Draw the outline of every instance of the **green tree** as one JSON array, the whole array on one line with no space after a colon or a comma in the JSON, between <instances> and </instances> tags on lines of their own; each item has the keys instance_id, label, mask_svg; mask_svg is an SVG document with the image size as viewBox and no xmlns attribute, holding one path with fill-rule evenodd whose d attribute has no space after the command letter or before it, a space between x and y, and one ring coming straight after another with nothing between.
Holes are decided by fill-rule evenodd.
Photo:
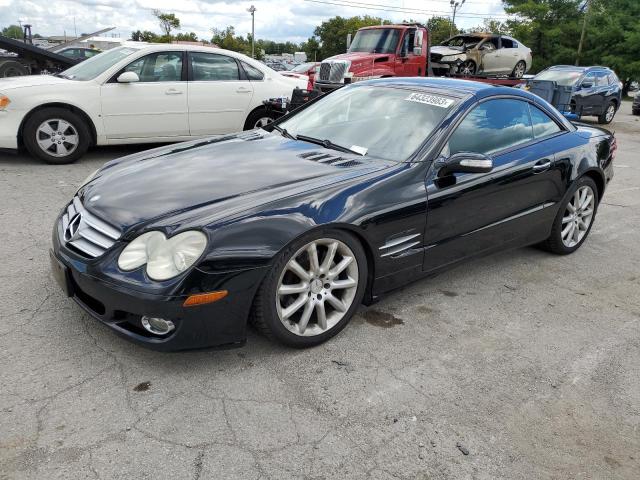
<instances>
[{"instance_id":1,"label":"green tree","mask_svg":"<svg viewBox=\"0 0 640 480\"><path fill-rule=\"evenodd\" d=\"M635 80L640 80L640 57L638 53L640 49L640 2L636 0L592 0L590 8L585 39L580 60L580 65L603 65L612 68L624 83L624 93L626 94L631 82Z\"/></svg>"},{"instance_id":2,"label":"green tree","mask_svg":"<svg viewBox=\"0 0 640 480\"><path fill-rule=\"evenodd\" d=\"M308 61L319 61L321 57L320 56L320 43L313 37L308 39L308 41L304 42L300 45L300 51L305 51Z\"/></svg>"},{"instance_id":3,"label":"green tree","mask_svg":"<svg viewBox=\"0 0 640 480\"><path fill-rule=\"evenodd\" d=\"M165 36L171 36L171 29L180 29L180 20L176 17L174 13L164 13L157 9L153 11L153 15L157 18L160 27Z\"/></svg>"},{"instance_id":4,"label":"green tree","mask_svg":"<svg viewBox=\"0 0 640 480\"><path fill-rule=\"evenodd\" d=\"M431 45L438 45L451 36L451 32L454 36L459 33L458 28L452 24L451 19L447 17L438 16L434 16L427 21L426 26L429 31Z\"/></svg>"},{"instance_id":5,"label":"green tree","mask_svg":"<svg viewBox=\"0 0 640 480\"><path fill-rule=\"evenodd\" d=\"M22 39L23 37L23 33L22 28L18 25L9 25L9 26L2 29L2 34L3 36L15 39Z\"/></svg>"},{"instance_id":6,"label":"green tree","mask_svg":"<svg viewBox=\"0 0 640 480\"><path fill-rule=\"evenodd\" d=\"M505 35L511 35L510 26L507 22L503 22L495 19L490 19L488 18L483 20L483 24L469 29L466 31L470 33L475 32L482 32L498 34Z\"/></svg>"},{"instance_id":7,"label":"green tree","mask_svg":"<svg viewBox=\"0 0 640 480\"><path fill-rule=\"evenodd\" d=\"M245 39L242 35L237 35L233 26L229 26L222 30L214 28L212 29L213 35L211 42L215 44L221 48L250 55L251 51L251 46L250 37Z\"/></svg>"},{"instance_id":8,"label":"green tree","mask_svg":"<svg viewBox=\"0 0 640 480\"><path fill-rule=\"evenodd\" d=\"M533 62L532 71L536 72L551 65L560 64L574 64L580 32L582 16L580 12L580 7L585 0L503 0L503 4L507 13L515 15L515 19L507 20L507 27L513 36L533 50Z\"/></svg>"},{"instance_id":9,"label":"green tree","mask_svg":"<svg viewBox=\"0 0 640 480\"><path fill-rule=\"evenodd\" d=\"M198 38L195 32L189 32L187 33L179 33L174 36L175 40L180 41L186 41L197 42Z\"/></svg>"},{"instance_id":10,"label":"green tree","mask_svg":"<svg viewBox=\"0 0 640 480\"><path fill-rule=\"evenodd\" d=\"M313 39L321 45L320 52L318 56L318 60L342 53L346 52L346 40L349 33L353 35L362 27L385 24L389 24L389 21L384 21L380 18L366 15L347 18L338 16L325 21L315 29Z\"/></svg>"}]
</instances>

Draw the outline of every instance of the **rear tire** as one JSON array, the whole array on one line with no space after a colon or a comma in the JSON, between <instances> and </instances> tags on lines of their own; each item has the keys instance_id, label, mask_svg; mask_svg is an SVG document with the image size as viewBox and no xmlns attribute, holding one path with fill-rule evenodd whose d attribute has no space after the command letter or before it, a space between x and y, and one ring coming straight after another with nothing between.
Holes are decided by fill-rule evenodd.
<instances>
[{"instance_id":1,"label":"rear tire","mask_svg":"<svg viewBox=\"0 0 640 480\"><path fill-rule=\"evenodd\" d=\"M555 254L564 255L572 253L578 249L588 237L597 213L599 200L597 186L592 178L584 176L577 180L565 196L555 218L549 238L539 246ZM582 205L580 200L584 192L585 196L581 201L586 203ZM573 234L577 228L577 233Z\"/></svg>"},{"instance_id":2,"label":"rear tire","mask_svg":"<svg viewBox=\"0 0 640 480\"><path fill-rule=\"evenodd\" d=\"M526 64L525 62L521 60L521 61L517 62L512 72L512 77L515 78L519 79L523 77L526 71Z\"/></svg>"},{"instance_id":3,"label":"rear tire","mask_svg":"<svg viewBox=\"0 0 640 480\"><path fill-rule=\"evenodd\" d=\"M362 245L352 234L334 229L320 229L309 233L294 241L279 253L260 286L253 305L251 318L255 328L266 336L290 347L301 348L315 346L333 337L345 327L355 313L362 301L367 282L367 260ZM317 258L316 263L312 259L312 254Z\"/></svg>"},{"instance_id":4,"label":"rear tire","mask_svg":"<svg viewBox=\"0 0 640 480\"><path fill-rule=\"evenodd\" d=\"M47 108L36 112L28 117L23 129L23 143L31 155L42 160L47 163L59 165L73 163L85 154L91 142L91 137L89 128L83 118L71 111L63 108Z\"/></svg>"},{"instance_id":5,"label":"rear tire","mask_svg":"<svg viewBox=\"0 0 640 480\"><path fill-rule=\"evenodd\" d=\"M255 128L259 128L267 125L272 122L276 119L274 115L270 113L265 109L261 108L250 113L246 120L244 127L244 130L251 130Z\"/></svg>"},{"instance_id":6,"label":"rear tire","mask_svg":"<svg viewBox=\"0 0 640 480\"><path fill-rule=\"evenodd\" d=\"M616 110L616 102L610 101L605 110L602 114L598 116L598 124L608 124L612 121L615 116Z\"/></svg>"}]
</instances>

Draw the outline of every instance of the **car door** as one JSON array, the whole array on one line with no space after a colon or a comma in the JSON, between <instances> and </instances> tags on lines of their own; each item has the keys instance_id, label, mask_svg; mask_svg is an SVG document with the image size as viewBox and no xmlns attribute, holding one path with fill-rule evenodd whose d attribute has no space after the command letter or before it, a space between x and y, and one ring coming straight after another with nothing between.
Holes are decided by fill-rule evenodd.
<instances>
[{"instance_id":1,"label":"car door","mask_svg":"<svg viewBox=\"0 0 640 480\"><path fill-rule=\"evenodd\" d=\"M424 67L424 55L416 55L414 52L416 29L410 29L405 32L401 45L400 55L396 56L396 64L395 68L397 76L422 76L425 74Z\"/></svg>"},{"instance_id":2,"label":"car door","mask_svg":"<svg viewBox=\"0 0 640 480\"><path fill-rule=\"evenodd\" d=\"M595 79L594 92L592 97L593 103L593 112L596 114L600 114L604 112L608 104L613 91L612 85L610 85L608 77L609 75L607 71L597 71L595 74Z\"/></svg>"},{"instance_id":3,"label":"car door","mask_svg":"<svg viewBox=\"0 0 640 480\"><path fill-rule=\"evenodd\" d=\"M555 211L552 207L563 190L561 173L554 163L555 139L564 132L559 125L545 114L552 125L533 127L528 102L512 98L487 100L473 108L451 134L441 154L445 158L452 154L465 151L485 154L493 160L494 167L490 173L456 174L439 178L437 160L433 165L427 178L428 207L425 245L424 270L429 271L465 258L507 246L543 240L550 228Z\"/></svg>"},{"instance_id":4,"label":"car door","mask_svg":"<svg viewBox=\"0 0 640 480\"><path fill-rule=\"evenodd\" d=\"M483 73L487 73L494 74L500 72L502 55L499 46L499 38L494 39L488 39L479 44L478 47L480 53Z\"/></svg>"},{"instance_id":5,"label":"car door","mask_svg":"<svg viewBox=\"0 0 640 480\"><path fill-rule=\"evenodd\" d=\"M507 74L511 74L513 71L515 66L521 58L522 54L519 48L519 44L514 40L507 37L501 37L500 42L501 46L500 67L500 73Z\"/></svg>"},{"instance_id":6,"label":"car door","mask_svg":"<svg viewBox=\"0 0 640 480\"><path fill-rule=\"evenodd\" d=\"M596 88L596 78L594 72L589 72L581 79L577 85L573 98L576 104L576 111L582 114L589 115L593 113L596 102L594 99L594 95Z\"/></svg>"},{"instance_id":7,"label":"car door","mask_svg":"<svg viewBox=\"0 0 640 480\"><path fill-rule=\"evenodd\" d=\"M189 119L191 135L197 136L229 133L242 130L254 92L252 83L246 76L235 58L218 53L200 52L189 52Z\"/></svg>"},{"instance_id":8,"label":"car door","mask_svg":"<svg viewBox=\"0 0 640 480\"><path fill-rule=\"evenodd\" d=\"M162 51L148 54L133 61L117 73L107 82L101 86L101 103L105 131L108 139L159 139L189 136L186 71L184 67L184 51ZM129 83L119 83L116 78L124 72L135 72L140 81Z\"/></svg>"}]
</instances>

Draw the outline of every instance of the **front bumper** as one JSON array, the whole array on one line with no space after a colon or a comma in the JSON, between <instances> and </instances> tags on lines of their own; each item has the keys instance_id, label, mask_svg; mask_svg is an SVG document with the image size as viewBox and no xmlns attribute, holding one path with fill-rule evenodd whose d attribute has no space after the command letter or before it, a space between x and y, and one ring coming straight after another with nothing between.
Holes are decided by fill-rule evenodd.
<instances>
[{"instance_id":1,"label":"front bumper","mask_svg":"<svg viewBox=\"0 0 640 480\"><path fill-rule=\"evenodd\" d=\"M13 150L18 148L18 133L22 117L21 112L13 111L0 110L0 149L11 149Z\"/></svg>"},{"instance_id":2,"label":"front bumper","mask_svg":"<svg viewBox=\"0 0 640 480\"><path fill-rule=\"evenodd\" d=\"M166 295L141 292L87 273L86 261L61 246L54 228L54 245L50 253L53 273L67 295L89 314L126 339L155 350L174 351L213 347L224 348L241 346L245 343L247 321L255 292L264 275L264 269L260 268L231 272L203 274L197 270L198 277L204 277L201 291L228 290L228 296L214 303L193 307L182 307L188 294ZM170 319L175 325L176 329L164 336L154 335L144 329L141 322L142 315Z\"/></svg>"}]
</instances>

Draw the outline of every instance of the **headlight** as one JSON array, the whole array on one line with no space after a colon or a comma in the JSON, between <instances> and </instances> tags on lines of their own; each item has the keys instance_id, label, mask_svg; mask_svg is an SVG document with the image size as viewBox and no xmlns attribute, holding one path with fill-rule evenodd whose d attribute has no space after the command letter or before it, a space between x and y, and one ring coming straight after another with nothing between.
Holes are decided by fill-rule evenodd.
<instances>
[{"instance_id":1,"label":"headlight","mask_svg":"<svg viewBox=\"0 0 640 480\"><path fill-rule=\"evenodd\" d=\"M0 93L0 110L3 110L11 103L9 98L5 95L1 95Z\"/></svg>"},{"instance_id":2,"label":"headlight","mask_svg":"<svg viewBox=\"0 0 640 480\"><path fill-rule=\"evenodd\" d=\"M186 231L167 239L163 233L154 230L141 235L135 239L123 250L118 259L119 268L126 271L131 271L146 264L146 272L151 279L159 281L172 278L191 267L202 254L206 248L207 238L205 234L199 231Z\"/></svg>"},{"instance_id":3,"label":"headlight","mask_svg":"<svg viewBox=\"0 0 640 480\"><path fill-rule=\"evenodd\" d=\"M455 61L460 56L455 55L452 55L448 56L443 56L441 59L441 61L450 62Z\"/></svg>"}]
</instances>

